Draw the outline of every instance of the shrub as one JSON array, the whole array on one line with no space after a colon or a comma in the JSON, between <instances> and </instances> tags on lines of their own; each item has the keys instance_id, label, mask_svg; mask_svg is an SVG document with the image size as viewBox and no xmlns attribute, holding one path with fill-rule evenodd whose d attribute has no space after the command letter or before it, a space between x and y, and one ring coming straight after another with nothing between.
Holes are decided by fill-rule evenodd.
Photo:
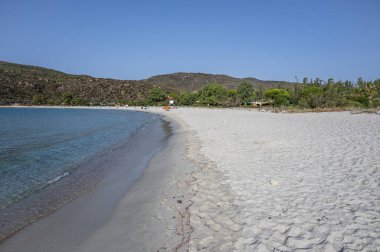
<instances>
[{"instance_id":1,"label":"shrub","mask_svg":"<svg viewBox=\"0 0 380 252\"><path fill-rule=\"evenodd\" d=\"M323 102L323 91L322 87L313 85L305 88L303 92L302 97L305 98L308 103L308 106L312 108L314 108L322 106Z\"/></svg>"},{"instance_id":2,"label":"shrub","mask_svg":"<svg viewBox=\"0 0 380 252\"><path fill-rule=\"evenodd\" d=\"M373 108L377 108L380 107L380 98L375 98L374 100L373 98L371 105Z\"/></svg>"},{"instance_id":3,"label":"shrub","mask_svg":"<svg viewBox=\"0 0 380 252\"><path fill-rule=\"evenodd\" d=\"M274 105L277 106L285 106L289 105L289 102L287 98L285 97L278 97L278 98L274 100Z\"/></svg>"},{"instance_id":4,"label":"shrub","mask_svg":"<svg viewBox=\"0 0 380 252\"><path fill-rule=\"evenodd\" d=\"M361 107L369 107L370 102L368 97L364 96L353 96L355 97L351 97L350 100L352 100L361 104Z\"/></svg>"},{"instance_id":5,"label":"shrub","mask_svg":"<svg viewBox=\"0 0 380 252\"><path fill-rule=\"evenodd\" d=\"M244 82L240 84L239 85L237 89L237 94L243 104L247 105L247 103L251 102L253 97L252 96L253 92L253 88L251 84Z\"/></svg>"},{"instance_id":6,"label":"shrub","mask_svg":"<svg viewBox=\"0 0 380 252\"><path fill-rule=\"evenodd\" d=\"M87 106L91 104L86 100L82 98L75 98L72 100L72 104L74 105L81 106Z\"/></svg>"},{"instance_id":7,"label":"shrub","mask_svg":"<svg viewBox=\"0 0 380 252\"><path fill-rule=\"evenodd\" d=\"M363 107L363 103L362 105L360 102L352 100L347 100L345 104L346 107L360 108Z\"/></svg>"},{"instance_id":8,"label":"shrub","mask_svg":"<svg viewBox=\"0 0 380 252\"><path fill-rule=\"evenodd\" d=\"M225 102L227 98L227 92L226 90L222 85L218 84L210 84L206 86L200 91L200 95L199 97L201 104L216 106L225 104Z\"/></svg>"},{"instance_id":9,"label":"shrub","mask_svg":"<svg viewBox=\"0 0 380 252\"><path fill-rule=\"evenodd\" d=\"M39 105L43 105L47 103L47 99L46 96L42 95L34 95L32 99L32 104Z\"/></svg>"},{"instance_id":10,"label":"shrub","mask_svg":"<svg viewBox=\"0 0 380 252\"><path fill-rule=\"evenodd\" d=\"M157 87L156 87L152 89L151 89L149 93L149 101L153 103L157 103L165 101L167 96L165 92L161 89Z\"/></svg>"},{"instance_id":11,"label":"shrub","mask_svg":"<svg viewBox=\"0 0 380 252\"><path fill-rule=\"evenodd\" d=\"M197 101L198 95L195 93L186 92L186 93L181 94L178 99L178 104L181 105L190 106L194 104Z\"/></svg>"},{"instance_id":12,"label":"shrub","mask_svg":"<svg viewBox=\"0 0 380 252\"><path fill-rule=\"evenodd\" d=\"M228 90L227 93L227 99L225 103L225 105L231 107L235 106L239 106L240 105L240 101L238 97L237 91L232 89L233 90Z\"/></svg>"},{"instance_id":13,"label":"shrub","mask_svg":"<svg viewBox=\"0 0 380 252\"><path fill-rule=\"evenodd\" d=\"M70 92L65 92L62 97L63 103L66 105L70 105L72 104L73 96Z\"/></svg>"},{"instance_id":14,"label":"shrub","mask_svg":"<svg viewBox=\"0 0 380 252\"><path fill-rule=\"evenodd\" d=\"M265 97L270 99L273 101L273 105L276 106L288 105L289 103L288 98L289 100L290 95L288 91L282 89L272 88L274 89L270 89L265 92Z\"/></svg>"}]
</instances>

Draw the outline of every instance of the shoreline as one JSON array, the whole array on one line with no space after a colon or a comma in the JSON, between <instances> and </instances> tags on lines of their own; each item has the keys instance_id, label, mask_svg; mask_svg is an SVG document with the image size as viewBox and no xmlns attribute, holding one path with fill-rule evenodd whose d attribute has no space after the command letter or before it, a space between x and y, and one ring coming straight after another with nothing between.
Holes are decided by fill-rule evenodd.
<instances>
[{"instance_id":1,"label":"shoreline","mask_svg":"<svg viewBox=\"0 0 380 252\"><path fill-rule=\"evenodd\" d=\"M377 114L341 112L321 113L264 113L256 111L239 110L179 108L166 112L154 108L151 112L163 113L182 124L187 136L186 157L193 167L183 180L188 190L189 202L182 215L181 229L184 238L175 251L196 251L200 250L213 251L291 251L306 249L321 251L363 250L374 251L380 247L379 238L380 225L378 183L380 155L380 132L378 127L380 120Z\"/></svg>"},{"instance_id":2,"label":"shoreline","mask_svg":"<svg viewBox=\"0 0 380 252\"><path fill-rule=\"evenodd\" d=\"M109 219L70 249L81 252L124 251L265 251L270 250L291 251L307 249L318 251L366 250L373 251L380 246L378 233L380 225L378 185L380 146L379 116L371 114L358 114L347 112L315 113L269 113L239 109L177 108L167 112L157 107L142 111L159 114L170 121L174 132L165 149L154 156L141 177L121 199ZM138 107L126 109L141 111ZM66 247L62 251L71 250Z\"/></svg>"},{"instance_id":3,"label":"shoreline","mask_svg":"<svg viewBox=\"0 0 380 252\"><path fill-rule=\"evenodd\" d=\"M341 107L311 108L298 108L288 107L282 108L278 107L272 108L274 107L229 107L187 106L174 106L174 108L190 109L194 109L227 110L235 110L254 111L259 112L282 113L294 114L309 113L317 113L350 112L353 114L369 113L380 114L380 108L362 108L346 107L348 108ZM136 111L149 112L150 107L156 110L152 113L160 114L165 112L161 111L163 106L148 106L147 109L140 109L144 106L77 106L55 105L0 105L0 108L39 108L43 109L47 108L58 109L83 109L106 110L125 110ZM158 112L157 109L160 109Z\"/></svg>"},{"instance_id":4,"label":"shoreline","mask_svg":"<svg viewBox=\"0 0 380 252\"><path fill-rule=\"evenodd\" d=\"M67 218L71 225L75 225L71 219L78 221L76 234L83 237L90 233L109 218L118 202L129 189L139 178L146 168L149 160L165 147L172 133L168 122L159 115L154 121L147 125L126 142L121 142L100 155L91 159L75 172L50 185L43 190L23 199L1 213L3 236L8 238L1 242L0 251L31 251L34 245L36 252L41 245L35 242L45 240L48 247L50 242L44 236L48 233L57 237L61 236L62 240L79 239L67 233L66 234L58 229L61 224L65 228L66 223L58 220L66 214L72 218ZM73 215L72 210L66 210L81 204L84 209L89 208L82 202L91 202L91 198L93 203L98 205L99 210L93 211L93 220L83 224L80 218ZM26 216L19 216L17 210L29 205L33 206ZM91 176L82 177L88 170L92 171ZM20 243L30 244L20 249ZM107 190L113 193L109 196L104 194ZM51 222L56 222L56 227L51 227ZM41 212L37 209L49 206ZM100 203L93 202L97 196ZM39 239L31 239L36 236L40 236ZM49 199L49 202L44 202L44 199ZM80 206L76 211L81 212ZM50 201L56 197L57 201ZM35 215L36 210L39 214ZM68 227L63 229L70 230ZM69 237L64 238L65 234ZM27 239L28 235L32 238Z\"/></svg>"},{"instance_id":5,"label":"shoreline","mask_svg":"<svg viewBox=\"0 0 380 252\"><path fill-rule=\"evenodd\" d=\"M169 117L164 118L170 120L174 133L165 149L154 156L140 180L135 183L120 202L110 220L98 229L79 246L77 251L85 252L122 251L182 251L186 245L190 234L186 223L189 217L187 213L190 204L191 196L186 180L193 168L184 155L186 151L186 139L187 133L181 124Z\"/></svg>"}]
</instances>

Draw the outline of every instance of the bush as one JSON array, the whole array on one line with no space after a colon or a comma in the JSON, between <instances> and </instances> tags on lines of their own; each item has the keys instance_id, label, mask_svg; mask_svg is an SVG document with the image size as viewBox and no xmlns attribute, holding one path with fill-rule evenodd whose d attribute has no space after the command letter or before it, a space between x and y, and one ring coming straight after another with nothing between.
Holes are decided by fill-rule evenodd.
<instances>
[{"instance_id":1,"label":"bush","mask_svg":"<svg viewBox=\"0 0 380 252\"><path fill-rule=\"evenodd\" d=\"M303 99L304 97L308 103L308 106L312 108L321 107L323 103L324 99L323 98L323 91L322 87L312 85L314 86L307 86L304 90L302 95Z\"/></svg>"},{"instance_id":2,"label":"bush","mask_svg":"<svg viewBox=\"0 0 380 252\"><path fill-rule=\"evenodd\" d=\"M289 100L290 95L288 91L282 89L272 88L274 89L270 89L265 92L265 97L270 99L273 101L273 105L276 106L288 105L289 103L288 98Z\"/></svg>"},{"instance_id":3,"label":"bush","mask_svg":"<svg viewBox=\"0 0 380 252\"><path fill-rule=\"evenodd\" d=\"M298 102L298 106L302 108L309 108L309 104L307 100L305 100L307 99L303 97L301 98L300 98Z\"/></svg>"},{"instance_id":4,"label":"bush","mask_svg":"<svg viewBox=\"0 0 380 252\"><path fill-rule=\"evenodd\" d=\"M368 97L364 96L354 96L356 97L351 97L350 100L357 102L361 104L361 107L369 107L370 102Z\"/></svg>"},{"instance_id":5,"label":"bush","mask_svg":"<svg viewBox=\"0 0 380 252\"><path fill-rule=\"evenodd\" d=\"M62 97L63 103L66 105L70 105L72 104L73 96L70 92L65 92Z\"/></svg>"},{"instance_id":6,"label":"bush","mask_svg":"<svg viewBox=\"0 0 380 252\"><path fill-rule=\"evenodd\" d=\"M274 105L277 106L285 106L289 105L289 102L287 98L285 97L278 97L278 98L274 100Z\"/></svg>"},{"instance_id":7,"label":"bush","mask_svg":"<svg viewBox=\"0 0 380 252\"><path fill-rule=\"evenodd\" d=\"M209 97L204 97L202 100L202 104L203 104L211 106L216 106L221 105L221 104L217 97L215 96L207 96Z\"/></svg>"},{"instance_id":8,"label":"bush","mask_svg":"<svg viewBox=\"0 0 380 252\"><path fill-rule=\"evenodd\" d=\"M253 88L251 84L244 82L240 84L239 85L237 89L237 94L243 104L247 105L247 103L251 102L253 97L252 96L253 92Z\"/></svg>"},{"instance_id":9,"label":"bush","mask_svg":"<svg viewBox=\"0 0 380 252\"><path fill-rule=\"evenodd\" d=\"M83 106L87 106L91 104L86 100L82 98L75 98L72 100L72 104L74 105Z\"/></svg>"},{"instance_id":10,"label":"bush","mask_svg":"<svg viewBox=\"0 0 380 252\"><path fill-rule=\"evenodd\" d=\"M200 91L200 95L199 97L201 104L214 106L223 105L224 105L227 99L227 95L228 95L226 90L222 85L218 84L210 84L206 86Z\"/></svg>"},{"instance_id":11,"label":"bush","mask_svg":"<svg viewBox=\"0 0 380 252\"><path fill-rule=\"evenodd\" d=\"M371 107L376 108L380 107L380 98L374 98L376 99L372 100Z\"/></svg>"},{"instance_id":12,"label":"bush","mask_svg":"<svg viewBox=\"0 0 380 252\"><path fill-rule=\"evenodd\" d=\"M238 106L240 105L240 101L238 97L237 91L232 89L233 90L228 90L227 93L227 99L225 103L226 106L231 107Z\"/></svg>"},{"instance_id":13,"label":"bush","mask_svg":"<svg viewBox=\"0 0 380 252\"><path fill-rule=\"evenodd\" d=\"M351 100L347 100L347 102L345 104L346 107L361 108L363 107L363 104L357 101Z\"/></svg>"},{"instance_id":14,"label":"bush","mask_svg":"<svg viewBox=\"0 0 380 252\"><path fill-rule=\"evenodd\" d=\"M196 93L191 93L187 92L182 94L181 94L178 99L178 104L181 105L190 106L194 104L197 100L198 96Z\"/></svg>"},{"instance_id":15,"label":"bush","mask_svg":"<svg viewBox=\"0 0 380 252\"><path fill-rule=\"evenodd\" d=\"M47 104L47 100L46 96L42 95L34 95L32 99L32 104L37 105L42 105Z\"/></svg>"},{"instance_id":16,"label":"bush","mask_svg":"<svg viewBox=\"0 0 380 252\"><path fill-rule=\"evenodd\" d=\"M153 103L157 103L165 101L167 96L165 92L161 89L157 87L156 87L152 89L151 89L149 93L149 101Z\"/></svg>"},{"instance_id":17,"label":"bush","mask_svg":"<svg viewBox=\"0 0 380 252\"><path fill-rule=\"evenodd\" d=\"M274 100L275 99L279 97L289 98L290 96L289 92L285 90L281 89L273 88L272 89L268 89L265 93L265 97L269 98Z\"/></svg>"}]
</instances>

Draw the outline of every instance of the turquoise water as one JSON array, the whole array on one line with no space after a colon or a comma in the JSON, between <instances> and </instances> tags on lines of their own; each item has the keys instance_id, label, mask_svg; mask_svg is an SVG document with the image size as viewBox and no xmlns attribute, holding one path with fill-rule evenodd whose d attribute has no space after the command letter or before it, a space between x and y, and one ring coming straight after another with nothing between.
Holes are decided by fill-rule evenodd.
<instances>
[{"instance_id":1,"label":"turquoise water","mask_svg":"<svg viewBox=\"0 0 380 252\"><path fill-rule=\"evenodd\" d=\"M140 129L155 119L153 115L146 113L116 110L68 109L45 109L23 108L0 108L0 210L5 208L35 192L42 190L49 185L58 181L62 178L69 176L87 160L105 151L119 142L127 141Z\"/></svg>"}]
</instances>

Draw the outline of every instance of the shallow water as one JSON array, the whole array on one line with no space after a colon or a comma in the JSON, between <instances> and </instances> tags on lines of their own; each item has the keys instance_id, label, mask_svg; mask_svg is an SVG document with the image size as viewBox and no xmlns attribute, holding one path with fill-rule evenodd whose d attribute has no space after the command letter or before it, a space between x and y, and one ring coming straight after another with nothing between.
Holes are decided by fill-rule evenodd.
<instances>
[{"instance_id":1,"label":"shallow water","mask_svg":"<svg viewBox=\"0 0 380 252\"><path fill-rule=\"evenodd\" d=\"M118 143L127 141L143 126L154 120L154 115L129 111L80 109L50 109L16 108L1 108L0 114L0 209L6 208L18 201L36 192L41 190L65 177L69 176L84 163L95 155L98 155Z\"/></svg>"}]
</instances>

